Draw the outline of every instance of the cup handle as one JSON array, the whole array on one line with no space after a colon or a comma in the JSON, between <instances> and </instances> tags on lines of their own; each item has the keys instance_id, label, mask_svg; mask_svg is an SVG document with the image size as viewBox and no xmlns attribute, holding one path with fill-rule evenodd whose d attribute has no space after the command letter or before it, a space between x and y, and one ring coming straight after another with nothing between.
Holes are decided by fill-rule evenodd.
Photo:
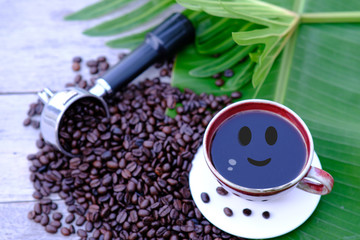
<instances>
[{"instance_id":1,"label":"cup handle","mask_svg":"<svg viewBox=\"0 0 360 240\"><path fill-rule=\"evenodd\" d=\"M323 170L316 167L311 166L310 169L305 177L301 180L297 186L299 188L310 193L318 194L321 195L325 195L331 192L332 188L333 188L334 180L332 176L330 174ZM317 181L318 182L316 182L310 179L313 179Z\"/></svg>"}]
</instances>

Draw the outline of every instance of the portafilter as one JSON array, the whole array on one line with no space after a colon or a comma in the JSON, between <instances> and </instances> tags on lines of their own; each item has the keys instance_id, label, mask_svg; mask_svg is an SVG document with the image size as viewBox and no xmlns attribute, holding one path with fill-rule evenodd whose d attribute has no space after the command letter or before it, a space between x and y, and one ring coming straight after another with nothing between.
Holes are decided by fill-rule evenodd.
<instances>
[{"instance_id":1,"label":"portafilter","mask_svg":"<svg viewBox=\"0 0 360 240\"><path fill-rule=\"evenodd\" d=\"M37 94L45 105L41 115L40 128L43 139L54 146L67 156L75 156L61 145L59 133L64 113L73 105L83 99L88 99L95 102L104 108L106 115L109 116L108 107L102 97L107 94L110 94L124 86L154 63L170 57L178 50L194 40L195 32L193 25L186 17L179 13L175 13L168 18L157 27L146 35L144 42L121 61L105 73L101 78L97 79L95 85L88 91L76 87L66 88L65 90L55 93L46 88Z\"/></svg>"}]
</instances>

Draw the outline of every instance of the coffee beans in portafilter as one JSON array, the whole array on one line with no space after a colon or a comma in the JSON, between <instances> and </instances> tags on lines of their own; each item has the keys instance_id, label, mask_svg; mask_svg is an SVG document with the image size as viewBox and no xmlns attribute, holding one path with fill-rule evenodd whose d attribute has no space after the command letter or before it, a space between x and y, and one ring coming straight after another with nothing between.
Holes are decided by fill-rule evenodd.
<instances>
[{"instance_id":1,"label":"coffee beans in portafilter","mask_svg":"<svg viewBox=\"0 0 360 240\"><path fill-rule=\"evenodd\" d=\"M215 113L230 103L232 99L225 96L219 97L204 94L198 95L188 90L183 92L156 78L133 85L129 85L120 92L106 98L110 113L110 118L95 122L95 126L74 126L70 119L65 123L63 131L69 134L66 142L76 145L80 135L85 143L80 147L81 155L72 158L65 156L43 141L41 136L37 143L39 151L27 157L32 164L30 168L31 173L30 177L35 189L34 195L39 201L28 215L28 218L40 223L44 214L48 214L49 222L45 230L51 233L60 232L65 236L75 234L85 239L237 239L213 226L203 217L191 198L188 179L192 159L201 143L203 134L207 125ZM63 217L58 213L49 217L53 210L52 203L45 199L52 193L57 193L67 206L68 213L62 213ZM173 119L165 115L166 108L175 109L178 114ZM74 133L82 128L81 134ZM46 223L46 216L42 224Z\"/></svg>"},{"instance_id":2,"label":"coffee beans in portafilter","mask_svg":"<svg viewBox=\"0 0 360 240\"><path fill-rule=\"evenodd\" d=\"M79 155L85 150L93 147L100 138L104 138L107 136L100 133L106 132L109 122L106 118L106 112L103 105L98 101L94 98L84 98L77 101L73 104L67 110L64 114L61 121L59 129L59 141L61 145L66 151L70 152L75 155Z\"/></svg>"}]
</instances>

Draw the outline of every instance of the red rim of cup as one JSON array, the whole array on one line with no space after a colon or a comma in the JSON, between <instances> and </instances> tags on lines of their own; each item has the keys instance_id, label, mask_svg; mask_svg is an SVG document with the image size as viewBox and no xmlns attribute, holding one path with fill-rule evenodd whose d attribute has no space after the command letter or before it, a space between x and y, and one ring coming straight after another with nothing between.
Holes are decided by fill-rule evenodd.
<instances>
[{"instance_id":1,"label":"red rim of cup","mask_svg":"<svg viewBox=\"0 0 360 240\"><path fill-rule=\"evenodd\" d=\"M234 103L226 107L216 114L210 122L206 129L203 140L205 160L210 170L220 183L232 189L233 191L252 196L263 196L272 195L283 191L295 185L306 176L310 168L314 152L313 140L310 131L304 122L295 112L283 105L272 101L260 99L253 99L249 100L245 100ZM232 182L223 177L216 169L212 163L210 153L211 145L214 134L221 124L225 122L227 119L240 112L248 111L250 110L258 110L271 112L281 116L295 126L300 131L306 146L306 161L299 175L291 181L282 185L270 188L251 188L243 187Z\"/></svg>"}]
</instances>

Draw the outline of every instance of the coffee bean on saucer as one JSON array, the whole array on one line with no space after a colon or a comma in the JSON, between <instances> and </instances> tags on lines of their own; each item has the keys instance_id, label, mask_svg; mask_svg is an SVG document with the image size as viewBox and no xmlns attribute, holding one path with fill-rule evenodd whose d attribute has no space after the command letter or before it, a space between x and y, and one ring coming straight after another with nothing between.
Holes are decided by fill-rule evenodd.
<instances>
[{"instance_id":1,"label":"coffee bean on saucer","mask_svg":"<svg viewBox=\"0 0 360 240\"><path fill-rule=\"evenodd\" d=\"M252 212L250 209L246 208L244 210L243 208L243 213L245 216L249 216L253 213Z\"/></svg>"},{"instance_id":2,"label":"coffee bean on saucer","mask_svg":"<svg viewBox=\"0 0 360 240\"><path fill-rule=\"evenodd\" d=\"M229 208L227 207L226 206L223 210L226 216L230 216L229 217L233 215L233 211Z\"/></svg>"},{"instance_id":3,"label":"coffee bean on saucer","mask_svg":"<svg viewBox=\"0 0 360 240\"><path fill-rule=\"evenodd\" d=\"M217 187L216 190L216 192L220 195L224 196L228 194L228 191L226 190L222 187Z\"/></svg>"},{"instance_id":4,"label":"coffee bean on saucer","mask_svg":"<svg viewBox=\"0 0 360 240\"><path fill-rule=\"evenodd\" d=\"M204 203L209 203L210 202L210 198L208 194L206 192L202 192L201 194L201 198Z\"/></svg>"},{"instance_id":5,"label":"coffee bean on saucer","mask_svg":"<svg viewBox=\"0 0 360 240\"><path fill-rule=\"evenodd\" d=\"M262 214L262 215L265 219L269 219L270 217L270 213L268 211L264 211Z\"/></svg>"}]
</instances>

